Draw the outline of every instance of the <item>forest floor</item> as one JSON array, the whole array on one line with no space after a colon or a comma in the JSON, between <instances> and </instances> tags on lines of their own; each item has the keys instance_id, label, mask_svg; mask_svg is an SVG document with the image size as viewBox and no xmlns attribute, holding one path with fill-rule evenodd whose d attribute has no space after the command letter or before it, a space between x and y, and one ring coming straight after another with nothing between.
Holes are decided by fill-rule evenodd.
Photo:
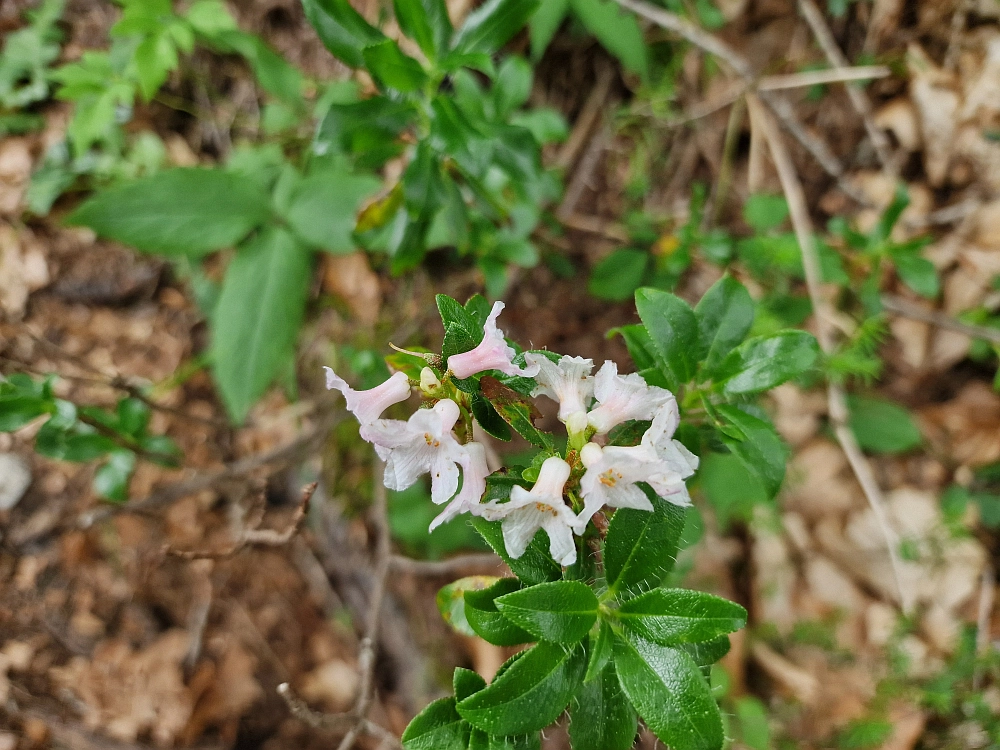
<instances>
[{"instance_id":1,"label":"forest floor","mask_svg":"<svg viewBox=\"0 0 1000 750\"><path fill-rule=\"evenodd\" d=\"M127 506L103 504L92 492L93 466L50 461L33 453L34 427L0 435L0 454L26 461L33 479L27 493L0 517L0 748L327 748L343 733L308 726L276 692L282 682L318 711L349 710L359 685L358 645L373 584L372 528L364 512L372 489L369 460L322 384L321 365L333 362L339 344L387 351L386 343L436 345L442 336L432 303L437 291L463 298L482 290L477 272L441 256L406 278L394 278L363 254L323 259L298 354L298 397L272 390L240 430L229 426L206 371L196 363L205 345L205 321L186 286L161 262L60 224L73 198L44 220L22 218L24 189L47 144L61 138L67 110L55 103L41 134L0 139L0 371L58 374L57 393L76 402L110 405L136 385L157 384L151 431L172 436L185 455L180 470L140 464ZM878 521L831 431L825 391L782 385L768 401L776 426L794 451L778 503L728 522L697 492L705 528L701 542L686 552L687 584L734 599L749 608L750 622L725 659L724 709L734 716L742 747L996 748L1000 739L964 709L962 696L978 694L1000 714L1000 687L975 674L964 632L979 649L1000 635L1000 611L994 597L999 538L982 523L990 507L972 504L957 514L940 500L950 488L990 489L981 469L1000 462L1000 399L992 384L995 367L970 358L970 336L912 316L891 315L877 392L907 407L921 429L923 448L869 458L893 528L916 551L902 562L902 588L914 606L907 616ZM835 178L797 144L792 151L817 223L837 214L869 228L892 199L896 173L908 184L911 201L900 227L901 239L924 234L943 289L938 305L922 301L888 278L882 288L950 320L972 308L1000 308L1000 173L1000 6L992 0L917 2L852 3L831 31L851 60L870 52L892 72L867 86L869 123L886 135L892 163L882 164L843 85L831 85L820 100L791 90L794 114L844 168ZM641 206L652 215L685 217L694 182L729 185L711 207L713 225L746 235L740 210L748 194L781 191L776 172L744 109L730 114L734 78L721 74L704 83L697 49L685 54L671 98L688 124L611 117L618 105L633 102L635 84L594 44L563 33L537 68L532 100L559 108L571 124L571 139L546 156L566 167L568 190L559 214L568 230L551 244L577 271L566 279L545 265L516 272L505 296L507 333L531 346L630 365L626 349L604 331L637 320L631 303L600 302L586 293L587 270L623 243L628 184L636 158L645 158L651 176ZM464 573L460 565L440 576L400 566L392 575L379 633L373 720L398 736L416 710L448 690L447 676L457 664L492 674L506 651L450 632L433 604L437 588ZM823 59L807 24L788 0L725 0L720 36L767 74L794 72ZM312 74L349 76L320 46L295 0L236 0L240 22ZM153 103L137 114L161 133L176 165L210 160L204 123ZM76 0L69 4L66 56L96 43L114 20L110 4ZM722 271L696 257L677 291L695 301ZM422 550L402 514L395 522L399 551L418 555ZM0 31L17 28L23 3L0 0ZM954 676L949 703L927 698L941 672ZM756 706L766 709L768 740L751 737ZM321 483L299 525L303 486ZM498 573L502 567L476 558L468 573ZM562 732L551 732L546 748L569 747ZM252 542L248 529L275 531Z\"/></svg>"}]
</instances>

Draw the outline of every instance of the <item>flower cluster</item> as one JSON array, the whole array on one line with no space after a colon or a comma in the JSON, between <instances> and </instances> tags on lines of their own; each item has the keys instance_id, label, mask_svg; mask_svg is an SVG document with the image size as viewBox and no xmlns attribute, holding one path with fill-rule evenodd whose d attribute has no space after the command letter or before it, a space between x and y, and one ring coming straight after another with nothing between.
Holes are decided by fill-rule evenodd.
<instances>
[{"instance_id":1,"label":"flower cluster","mask_svg":"<svg viewBox=\"0 0 1000 750\"><path fill-rule=\"evenodd\" d=\"M654 510L641 482L661 497L680 506L691 504L684 482L698 467L698 458L672 437L680 422L677 401L668 390L647 384L639 374L618 375L617 364L608 360L594 375L592 359L528 351L523 368L514 364L516 353L495 323L504 303L496 302L486 320L483 341L473 349L449 356L445 373L424 366L418 381L399 371L381 385L366 391L356 391L327 367L327 388L339 390L361 425L361 436L372 444L386 465L384 481L389 490L405 490L424 474L430 473L432 502L446 507L431 525L431 529L463 512L501 522L505 546L510 557L519 558L540 528L548 534L551 556L562 565L572 565L578 557L574 534L582 536L593 516L604 507ZM483 444L472 441L471 406L467 392L452 385L452 381L493 371L535 380L531 396L545 396L559 403L558 418L566 427L569 438L565 455L549 455L538 467L537 478L530 490L515 484L508 499L483 502L490 472ZM419 387L431 407L417 410L407 421L380 418L385 409L410 397L411 385ZM635 420L651 422L636 446L608 445L607 434L616 426ZM460 419L467 428L458 431L467 437L461 441L455 432Z\"/></svg>"}]
</instances>

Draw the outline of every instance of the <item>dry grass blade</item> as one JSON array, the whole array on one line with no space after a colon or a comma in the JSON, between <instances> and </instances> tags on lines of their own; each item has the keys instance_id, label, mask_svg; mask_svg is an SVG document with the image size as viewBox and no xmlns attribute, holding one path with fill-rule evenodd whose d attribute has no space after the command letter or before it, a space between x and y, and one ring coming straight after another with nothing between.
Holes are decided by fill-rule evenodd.
<instances>
[{"instance_id":1,"label":"dry grass blade","mask_svg":"<svg viewBox=\"0 0 1000 750\"><path fill-rule=\"evenodd\" d=\"M747 102L755 114L754 121L762 127L788 203L793 226L801 251L807 288L817 321L817 337L823 353L832 353L835 344L831 322L833 315L828 302L820 292L821 274L818 253L814 241L814 233L806 199L797 171L776 124L754 96L750 95ZM864 492L865 496L885 539L903 611L909 614L914 604L913 592L903 584L900 561L897 553L898 538L886 515L884 497L868 461L862 452L848 424L849 415L844 390L832 381L828 387L829 413L835 436Z\"/></svg>"}]
</instances>

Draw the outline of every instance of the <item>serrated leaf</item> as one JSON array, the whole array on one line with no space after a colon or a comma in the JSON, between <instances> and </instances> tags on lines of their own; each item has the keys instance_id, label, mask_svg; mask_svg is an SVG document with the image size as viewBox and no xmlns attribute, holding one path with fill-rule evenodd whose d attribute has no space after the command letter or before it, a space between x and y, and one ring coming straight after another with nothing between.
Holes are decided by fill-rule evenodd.
<instances>
[{"instance_id":1,"label":"serrated leaf","mask_svg":"<svg viewBox=\"0 0 1000 750\"><path fill-rule=\"evenodd\" d=\"M483 396L487 398L501 418L522 437L536 447L551 450L554 444L548 434L537 429L532 422L541 416L533 402L526 400L521 394L506 386L492 376L485 375L479 380Z\"/></svg>"},{"instance_id":2,"label":"serrated leaf","mask_svg":"<svg viewBox=\"0 0 1000 750\"><path fill-rule=\"evenodd\" d=\"M670 293L648 288L637 290L635 297L637 310L648 333L664 375L675 391L678 386L688 383L694 376L697 366L697 353L699 349L699 328L694 312L687 303Z\"/></svg>"},{"instance_id":3,"label":"serrated leaf","mask_svg":"<svg viewBox=\"0 0 1000 750\"><path fill-rule=\"evenodd\" d=\"M401 30L409 37L416 41L421 50L429 59L433 59L446 48L452 29L445 5L444 0L393 0L394 11Z\"/></svg>"},{"instance_id":4,"label":"serrated leaf","mask_svg":"<svg viewBox=\"0 0 1000 750\"><path fill-rule=\"evenodd\" d=\"M456 711L456 699L452 697L437 700L431 703L412 720L401 737L401 744L405 750L466 750L469 741L470 727Z\"/></svg>"},{"instance_id":5,"label":"serrated leaf","mask_svg":"<svg viewBox=\"0 0 1000 750\"><path fill-rule=\"evenodd\" d=\"M562 578L562 569L552 558L548 551L548 545L542 532L538 532L522 556L516 559L510 558L504 545L501 522L491 522L477 517L472 520L473 525L487 543L507 564L517 577L527 584L533 585ZM490 499L488 483L487 501ZM506 494L509 498L509 487Z\"/></svg>"},{"instance_id":6,"label":"serrated leaf","mask_svg":"<svg viewBox=\"0 0 1000 750\"><path fill-rule=\"evenodd\" d=\"M453 48L459 53L494 53L510 40L527 22L539 4L540 0L488 0L468 15L464 24L455 37Z\"/></svg>"},{"instance_id":7,"label":"serrated leaf","mask_svg":"<svg viewBox=\"0 0 1000 750\"><path fill-rule=\"evenodd\" d=\"M723 391L730 395L743 395L766 391L803 374L813 365L820 351L816 338L807 332L798 330L786 330L768 336L752 338L746 341L730 354L720 366L720 380L723 384Z\"/></svg>"},{"instance_id":8,"label":"serrated leaf","mask_svg":"<svg viewBox=\"0 0 1000 750\"><path fill-rule=\"evenodd\" d=\"M484 678L474 671L459 667L455 669L453 676L453 688L457 702L485 688L487 684Z\"/></svg>"},{"instance_id":9,"label":"serrated leaf","mask_svg":"<svg viewBox=\"0 0 1000 750\"><path fill-rule=\"evenodd\" d=\"M271 226L238 251L227 269L221 292L212 319L212 350L213 372L223 400L234 423L242 423L250 409L290 358L304 313L311 270L310 254L288 230Z\"/></svg>"},{"instance_id":10,"label":"serrated leaf","mask_svg":"<svg viewBox=\"0 0 1000 750\"><path fill-rule=\"evenodd\" d=\"M580 688L570 706L569 732L573 750L628 750L632 748L637 730L637 715L622 690L614 665L609 663L602 671L598 679L585 684Z\"/></svg>"},{"instance_id":11,"label":"serrated leaf","mask_svg":"<svg viewBox=\"0 0 1000 750\"><path fill-rule=\"evenodd\" d=\"M647 640L664 645L674 645L684 642L700 642L712 640L723 634L734 632L745 626L747 614L745 609L739 605L722 598L701 592L683 589L667 589L657 588L631 600L624 602L618 610L617 615L624 628Z\"/></svg>"},{"instance_id":12,"label":"serrated leaf","mask_svg":"<svg viewBox=\"0 0 1000 750\"><path fill-rule=\"evenodd\" d=\"M96 470L93 481L93 489L99 496L117 503L125 503L128 499L128 490L129 482L136 465L136 455L132 451L121 449L112 451L107 462Z\"/></svg>"},{"instance_id":13,"label":"serrated leaf","mask_svg":"<svg viewBox=\"0 0 1000 750\"><path fill-rule=\"evenodd\" d=\"M698 320L700 335L699 357L702 361L702 370L710 374L738 344L743 341L753 322L754 316L754 303L745 287L728 274L710 287L695 308L695 315Z\"/></svg>"},{"instance_id":14,"label":"serrated leaf","mask_svg":"<svg viewBox=\"0 0 1000 750\"><path fill-rule=\"evenodd\" d=\"M455 581L441 588L436 595L436 603L443 620L459 633L472 637L477 635L466 619L464 597L467 592L485 590L500 580L494 576L470 576Z\"/></svg>"},{"instance_id":15,"label":"serrated leaf","mask_svg":"<svg viewBox=\"0 0 1000 750\"><path fill-rule=\"evenodd\" d=\"M465 617L473 631L489 643L499 646L511 646L536 641L531 633L518 626L514 621L501 615L496 602L497 598L520 589L520 582L515 578L501 578L485 590L465 592Z\"/></svg>"},{"instance_id":16,"label":"serrated leaf","mask_svg":"<svg viewBox=\"0 0 1000 750\"><path fill-rule=\"evenodd\" d=\"M722 750L724 735L720 712L708 684L694 660L683 650L655 644L634 637L627 640L618 639L615 650L615 665L622 689L649 728L668 746L688 750Z\"/></svg>"},{"instance_id":17,"label":"serrated leaf","mask_svg":"<svg viewBox=\"0 0 1000 750\"><path fill-rule=\"evenodd\" d=\"M557 643L574 644L585 638L597 619L598 601L591 588L582 582L566 580L540 584L500 596L495 601L496 607L504 617L527 631L538 639Z\"/></svg>"},{"instance_id":18,"label":"serrated leaf","mask_svg":"<svg viewBox=\"0 0 1000 750\"><path fill-rule=\"evenodd\" d=\"M512 437L509 427L506 422L496 411L488 400L477 392L472 398L471 407L473 415L478 423L488 434L502 441L510 441Z\"/></svg>"},{"instance_id":19,"label":"serrated leaf","mask_svg":"<svg viewBox=\"0 0 1000 750\"><path fill-rule=\"evenodd\" d=\"M667 502L647 488L646 493L654 508L653 512L624 508L617 510L611 520L604 546L605 575L610 593L623 595L635 595L658 586L666 574L672 570L679 547L680 537L685 525L687 510Z\"/></svg>"},{"instance_id":20,"label":"serrated leaf","mask_svg":"<svg viewBox=\"0 0 1000 750\"><path fill-rule=\"evenodd\" d=\"M788 450L772 426L732 405L724 404L716 407L715 413L731 428L735 428L735 434L739 437L723 434L722 439L731 452L739 458L747 469L760 479L770 497L775 497L784 479Z\"/></svg>"},{"instance_id":21,"label":"serrated leaf","mask_svg":"<svg viewBox=\"0 0 1000 750\"><path fill-rule=\"evenodd\" d=\"M692 657L699 667L708 667L717 662L729 653L731 646L730 636L724 635L712 640L699 643L685 643L678 646Z\"/></svg>"},{"instance_id":22,"label":"serrated leaf","mask_svg":"<svg viewBox=\"0 0 1000 750\"><path fill-rule=\"evenodd\" d=\"M582 645L569 649L557 644L543 642L534 646L484 689L457 704L458 713L471 724L491 734L500 735L517 735L540 731L558 718L581 684L586 664L585 652Z\"/></svg>"},{"instance_id":23,"label":"serrated leaf","mask_svg":"<svg viewBox=\"0 0 1000 750\"><path fill-rule=\"evenodd\" d=\"M53 408L49 400L27 396L14 396L10 397L0 398L0 432L12 432L21 428L40 416L51 412Z\"/></svg>"},{"instance_id":24,"label":"serrated leaf","mask_svg":"<svg viewBox=\"0 0 1000 750\"><path fill-rule=\"evenodd\" d=\"M89 226L100 236L112 239L146 252L195 255L235 245L255 228L266 222L270 215L270 198L254 183L235 174L216 169L185 168L168 170L147 178L120 184L97 193L73 212L67 220L68 224Z\"/></svg>"},{"instance_id":25,"label":"serrated leaf","mask_svg":"<svg viewBox=\"0 0 1000 750\"><path fill-rule=\"evenodd\" d=\"M640 250L627 248L615 251L597 263L592 271L588 284L588 292L599 299L615 301L622 301L631 297L644 281L651 258L650 253Z\"/></svg>"}]
</instances>

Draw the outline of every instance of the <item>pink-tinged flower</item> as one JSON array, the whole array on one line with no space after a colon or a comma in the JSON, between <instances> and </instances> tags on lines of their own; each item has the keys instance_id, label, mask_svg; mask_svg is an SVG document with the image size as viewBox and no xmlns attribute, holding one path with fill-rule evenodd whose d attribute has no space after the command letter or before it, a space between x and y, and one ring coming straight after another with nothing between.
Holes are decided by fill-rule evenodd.
<instances>
[{"instance_id":1,"label":"pink-tinged flower","mask_svg":"<svg viewBox=\"0 0 1000 750\"><path fill-rule=\"evenodd\" d=\"M506 343L503 332L496 327L496 319L505 306L503 302L494 302L492 310L485 323L483 341L471 351L453 355L448 358L448 367L456 378L462 379L487 370L498 370L508 375L517 375L532 378L538 371L537 367L520 368L511 363L517 352Z\"/></svg>"},{"instance_id":2,"label":"pink-tinged flower","mask_svg":"<svg viewBox=\"0 0 1000 750\"><path fill-rule=\"evenodd\" d=\"M655 450L660 460L675 474L682 479L690 477L699 467L699 458L685 447L681 442L671 438L679 423L679 416L675 402L664 406L655 414L651 425L643 436L641 444ZM662 496L666 497L663 493L657 492Z\"/></svg>"},{"instance_id":3,"label":"pink-tinged flower","mask_svg":"<svg viewBox=\"0 0 1000 750\"><path fill-rule=\"evenodd\" d=\"M368 390L358 391L353 389L329 367L326 367L326 388L339 390L345 398L347 407L363 426L373 423L387 407L406 400L410 394L409 380L403 372L397 372L380 385Z\"/></svg>"},{"instance_id":4,"label":"pink-tinged flower","mask_svg":"<svg viewBox=\"0 0 1000 750\"><path fill-rule=\"evenodd\" d=\"M509 501L505 503L490 502L481 506L482 515L489 520L502 520L502 529L505 547L509 555L515 559L521 557L539 529L544 529L549 538L551 556L562 566L572 565L577 557L572 528L576 520L576 516L563 500L563 489L571 471L569 464L557 457L550 457L543 462L536 482L530 491L518 486L513 487Z\"/></svg>"},{"instance_id":5,"label":"pink-tinged flower","mask_svg":"<svg viewBox=\"0 0 1000 750\"><path fill-rule=\"evenodd\" d=\"M407 421L381 419L361 428L361 437L374 444L377 453L386 463L384 482L387 488L398 491L408 488L424 473L431 473L433 503L441 504L450 499L458 488L459 471L458 465L467 453L457 441L451 431L460 416L459 406L451 399L442 399L433 408L417 410Z\"/></svg>"},{"instance_id":6,"label":"pink-tinged flower","mask_svg":"<svg viewBox=\"0 0 1000 750\"><path fill-rule=\"evenodd\" d=\"M434 519L429 528L431 532L440 525L452 519L463 512L469 512L475 515L481 515L481 506L480 502L486 491L486 477L491 473L488 467L485 450L482 444L474 442L464 445L464 454L458 462L462 469L462 487L441 513Z\"/></svg>"},{"instance_id":7,"label":"pink-tinged flower","mask_svg":"<svg viewBox=\"0 0 1000 750\"><path fill-rule=\"evenodd\" d=\"M529 353L524 356L527 365L538 367L536 378L538 385L532 392L532 396L544 395L559 403L558 419L565 424L585 427L587 422L586 413L594 391L594 379L591 375L593 368L593 360L580 357L562 356L556 364L543 354Z\"/></svg>"},{"instance_id":8,"label":"pink-tinged flower","mask_svg":"<svg viewBox=\"0 0 1000 750\"><path fill-rule=\"evenodd\" d=\"M607 360L595 376L594 391L595 398L599 405L588 414L588 421L598 434L605 434L617 425L630 420L651 420L661 407L675 401L674 395L668 390L647 384L641 376L635 373L619 376L616 363Z\"/></svg>"}]
</instances>

